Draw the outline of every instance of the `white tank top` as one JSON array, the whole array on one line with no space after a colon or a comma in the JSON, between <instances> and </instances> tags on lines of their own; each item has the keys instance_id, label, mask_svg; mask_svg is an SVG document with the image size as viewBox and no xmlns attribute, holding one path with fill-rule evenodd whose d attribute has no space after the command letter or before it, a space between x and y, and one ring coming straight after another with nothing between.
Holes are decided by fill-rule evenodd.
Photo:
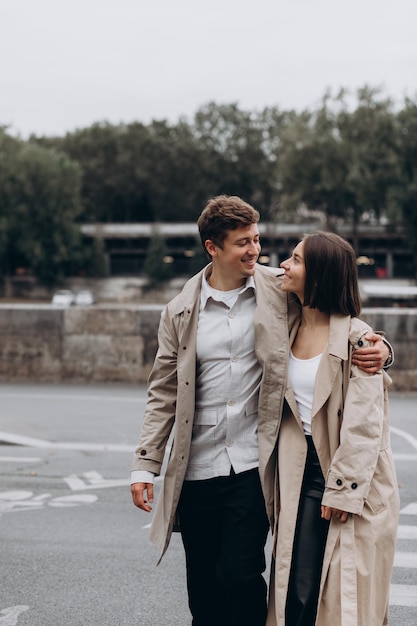
<instances>
[{"instance_id":1,"label":"white tank top","mask_svg":"<svg viewBox=\"0 0 417 626\"><path fill-rule=\"evenodd\" d=\"M293 390L299 412L300 417L302 421L305 434L311 435L312 408L316 376L321 354L309 359L299 359L295 357L291 350L289 362L288 375L289 382Z\"/></svg>"}]
</instances>

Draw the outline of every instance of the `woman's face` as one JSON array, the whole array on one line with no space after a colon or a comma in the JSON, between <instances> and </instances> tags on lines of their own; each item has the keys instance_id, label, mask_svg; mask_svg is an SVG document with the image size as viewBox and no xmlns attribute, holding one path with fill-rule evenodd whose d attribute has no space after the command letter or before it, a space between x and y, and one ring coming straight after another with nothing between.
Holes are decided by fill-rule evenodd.
<instances>
[{"instance_id":1,"label":"woman's face","mask_svg":"<svg viewBox=\"0 0 417 626\"><path fill-rule=\"evenodd\" d=\"M303 303L304 299L305 279L306 275L303 251L304 247L304 243L302 240L294 249L290 258L282 262L280 265L285 271L283 279L282 288L284 290L296 294L300 301Z\"/></svg>"}]
</instances>

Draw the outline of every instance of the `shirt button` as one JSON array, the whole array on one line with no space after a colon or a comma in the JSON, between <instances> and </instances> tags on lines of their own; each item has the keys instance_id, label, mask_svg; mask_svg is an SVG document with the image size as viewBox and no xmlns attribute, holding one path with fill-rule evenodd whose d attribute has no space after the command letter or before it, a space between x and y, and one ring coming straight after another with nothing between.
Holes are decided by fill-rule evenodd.
<instances>
[{"instance_id":1,"label":"shirt button","mask_svg":"<svg viewBox=\"0 0 417 626\"><path fill-rule=\"evenodd\" d=\"M237 356L232 356L231 360L233 361L231 362L236 362L238 360Z\"/></svg>"},{"instance_id":2,"label":"shirt button","mask_svg":"<svg viewBox=\"0 0 417 626\"><path fill-rule=\"evenodd\" d=\"M358 486L356 482L355 482L353 483L352 483L351 487L352 489L356 489Z\"/></svg>"},{"instance_id":3,"label":"shirt button","mask_svg":"<svg viewBox=\"0 0 417 626\"><path fill-rule=\"evenodd\" d=\"M233 400L229 400L228 403L229 406L233 406L235 405L235 401Z\"/></svg>"},{"instance_id":4,"label":"shirt button","mask_svg":"<svg viewBox=\"0 0 417 626\"><path fill-rule=\"evenodd\" d=\"M233 319L235 317L235 313L233 312L229 312L228 317Z\"/></svg>"},{"instance_id":5,"label":"shirt button","mask_svg":"<svg viewBox=\"0 0 417 626\"><path fill-rule=\"evenodd\" d=\"M231 447L233 445L233 441L231 440L226 440L226 445L227 447Z\"/></svg>"}]
</instances>

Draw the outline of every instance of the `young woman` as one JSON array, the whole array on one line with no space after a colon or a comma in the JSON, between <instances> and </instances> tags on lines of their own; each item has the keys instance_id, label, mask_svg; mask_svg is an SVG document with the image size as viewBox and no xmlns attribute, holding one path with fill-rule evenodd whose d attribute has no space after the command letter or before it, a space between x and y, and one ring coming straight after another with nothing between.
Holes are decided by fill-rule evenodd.
<instances>
[{"instance_id":1,"label":"young woman","mask_svg":"<svg viewBox=\"0 0 417 626\"><path fill-rule=\"evenodd\" d=\"M297 245L291 257L280 265L285 271L282 289L295 294L301 306L300 316L292 331L286 400L278 438L274 542L268 619L267 626L382 626L387 624L390 580L394 556L399 510L398 486L390 447L386 387L390 380L382 370L372 375L364 373L351 363L351 351L364 345L369 327L359 319L360 303L355 256L352 248L344 239L332 233L318 232L307 236Z\"/></svg>"}]
</instances>

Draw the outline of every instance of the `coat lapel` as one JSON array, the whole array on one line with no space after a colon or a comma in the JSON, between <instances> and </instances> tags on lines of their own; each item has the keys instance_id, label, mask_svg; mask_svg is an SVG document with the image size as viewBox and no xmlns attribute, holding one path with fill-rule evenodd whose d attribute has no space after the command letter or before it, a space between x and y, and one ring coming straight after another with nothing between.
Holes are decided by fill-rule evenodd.
<instances>
[{"instance_id":1,"label":"coat lapel","mask_svg":"<svg viewBox=\"0 0 417 626\"><path fill-rule=\"evenodd\" d=\"M327 400L332 390L337 375L340 370L341 362L348 360L348 342L350 322L351 317L347 316L332 315L330 319L329 341L327 348L323 354L318 367L313 401L312 414L313 418L320 410Z\"/></svg>"}]
</instances>

